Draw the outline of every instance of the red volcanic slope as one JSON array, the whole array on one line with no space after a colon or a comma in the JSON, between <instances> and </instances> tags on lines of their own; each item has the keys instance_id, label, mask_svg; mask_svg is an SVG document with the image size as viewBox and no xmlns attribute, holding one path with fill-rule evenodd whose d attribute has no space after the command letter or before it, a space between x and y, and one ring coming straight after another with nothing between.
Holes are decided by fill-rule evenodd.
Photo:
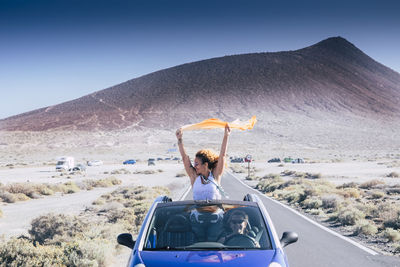
<instances>
[{"instance_id":1,"label":"red volcanic slope","mask_svg":"<svg viewBox=\"0 0 400 267\"><path fill-rule=\"evenodd\" d=\"M294 51L271 53L257 53L220 57L181 65L149 74L62 104L36 110L0 120L0 130L24 130L41 131L53 129L60 130L115 130L130 127L140 127L174 128L180 125L213 117L229 120L239 117L246 118L253 114L265 114L274 115L284 112L309 115L332 114L339 118L344 114L352 116L366 117L379 120L389 120L400 117L400 74L375 61L342 37L328 38L310 47Z\"/></svg>"}]
</instances>

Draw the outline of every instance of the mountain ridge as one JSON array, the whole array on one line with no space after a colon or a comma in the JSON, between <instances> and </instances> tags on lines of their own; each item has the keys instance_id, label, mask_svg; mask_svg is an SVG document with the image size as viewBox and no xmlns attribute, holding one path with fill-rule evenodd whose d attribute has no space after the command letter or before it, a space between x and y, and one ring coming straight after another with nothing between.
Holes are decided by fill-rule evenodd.
<instances>
[{"instance_id":1,"label":"mountain ridge","mask_svg":"<svg viewBox=\"0 0 400 267\"><path fill-rule=\"evenodd\" d=\"M368 118L378 120L391 120L398 117L400 110L397 104L400 99L400 74L375 61L345 39L340 37L331 37L308 47L291 51L254 53L218 57L184 64L151 73L61 104L36 110L0 120L0 129L9 131L84 130L115 130L129 128L169 128L211 117L219 117L226 120L232 120L239 117L249 117L253 114L261 114L261 117L277 116L282 112L289 112L295 116L299 113L314 118L322 119L325 114L329 115Z\"/></svg>"}]
</instances>

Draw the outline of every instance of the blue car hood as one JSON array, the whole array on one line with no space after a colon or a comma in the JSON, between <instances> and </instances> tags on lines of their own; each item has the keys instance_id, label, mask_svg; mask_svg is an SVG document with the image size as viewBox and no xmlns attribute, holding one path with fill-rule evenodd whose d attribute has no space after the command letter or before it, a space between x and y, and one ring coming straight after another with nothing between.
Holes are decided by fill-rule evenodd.
<instances>
[{"instance_id":1,"label":"blue car hood","mask_svg":"<svg viewBox=\"0 0 400 267\"><path fill-rule=\"evenodd\" d=\"M266 267L271 261L275 253L274 250L249 250L245 251L141 251L140 255L146 267L157 266L221 266L221 264L224 266L250 266L254 267L258 266L262 266Z\"/></svg>"}]
</instances>

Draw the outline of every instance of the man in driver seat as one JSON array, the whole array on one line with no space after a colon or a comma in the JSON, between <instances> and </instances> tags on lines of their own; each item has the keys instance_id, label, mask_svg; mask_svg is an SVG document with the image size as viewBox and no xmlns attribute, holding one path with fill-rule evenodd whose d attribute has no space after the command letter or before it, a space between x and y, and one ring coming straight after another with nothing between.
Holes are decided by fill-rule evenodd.
<instances>
[{"instance_id":1,"label":"man in driver seat","mask_svg":"<svg viewBox=\"0 0 400 267\"><path fill-rule=\"evenodd\" d=\"M247 237L248 238L253 240L255 244L255 247L260 247L259 243L255 240L254 241L254 236L255 236L254 232L249 229L248 224L249 217L248 216L244 211L240 210L234 210L228 219L226 227L226 231L222 233L217 242L224 243L228 242L229 240L235 236L240 235L246 235Z\"/></svg>"}]
</instances>

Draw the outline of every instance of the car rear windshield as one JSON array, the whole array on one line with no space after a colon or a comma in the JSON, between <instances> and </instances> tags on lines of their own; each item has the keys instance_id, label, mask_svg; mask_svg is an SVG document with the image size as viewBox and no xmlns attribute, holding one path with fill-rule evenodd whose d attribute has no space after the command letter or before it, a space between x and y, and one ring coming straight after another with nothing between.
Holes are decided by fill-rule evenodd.
<instances>
[{"instance_id":1,"label":"car rear windshield","mask_svg":"<svg viewBox=\"0 0 400 267\"><path fill-rule=\"evenodd\" d=\"M146 239L144 245L144 250L231 250L264 249L272 249L270 239L269 232L259 209L257 206L253 206L225 204L188 204L182 205L163 206L156 208L146 235Z\"/></svg>"}]
</instances>

